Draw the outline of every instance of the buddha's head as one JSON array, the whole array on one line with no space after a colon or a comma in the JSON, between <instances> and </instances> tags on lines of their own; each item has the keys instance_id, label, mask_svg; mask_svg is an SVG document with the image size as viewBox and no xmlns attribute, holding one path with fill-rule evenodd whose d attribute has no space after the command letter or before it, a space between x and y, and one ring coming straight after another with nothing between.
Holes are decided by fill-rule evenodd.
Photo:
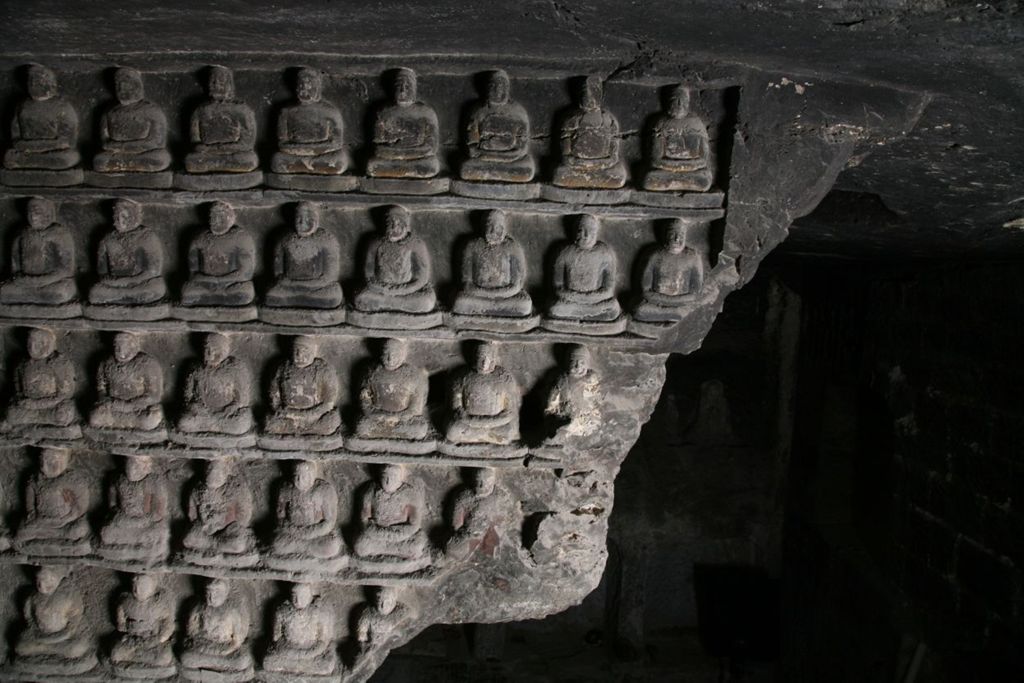
<instances>
[{"instance_id":1,"label":"buddha's head","mask_svg":"<svg viewBox=\"0 0 1024 683\"><path fill-rule=\"evenodd\" d=\"M226 101L234 98L235 90L233 75L231 70L222 66L212 66L209 71L208 80L208 93L212 99L219 101Z\"/></svg>"},{"instance_id":2,"label":"buddha's head","mask_svg":"<svg viewBox=\"0 0 1024 683\"><path fill-rule=\"evenodd\" d=\"M474 481L474 489L478 496L487 496L494 492L497 476L495 468L486 467L476 470Z\"/></svg>"},{"instance_id":3,"label":"buddha's head","mask_svg":"<svg viewBox=\"0 0 1024 683\"><path fill-rule=\"evenodd\" d=\"M42 101L50 99L57 95L57 79L55 74L52 70L40 65L35 64L28 67L27 80L27 88L30 98L37 101Z\"/></svg>"},{"instance_id":4,"label":"buddha's head","mask_svg":"<svg viewBox=\"0 0 1024 683\"><path fill-rule=\"evenodd\" d=\"M396 70L394 77L394 100L398 105L405 106L415 103L417 95L416 91L417 87L417 77L414 71L404 67Z\"/></svg>"},{"instance_id":5,"label":"buddha's head","mask_svg":"<svg viewBox=\"0 0 1024 683\"><path fill-rule=\"evenodd\" d=\"M409 211L403 207L399 206L393 206L388 212L385 221L385 236L389 241L396 242L402 239L408 235L411 229L410 227L411 219Z\"/></svg>"},{"instance_id":6,"label":"buddha's head","mask_svg":"<svg viewBox=\"0 0 1024 683\"><path fill-rule=\"evenodd\" d=\"M221 458L209 461L206 473L206 484L211 488L217 489L225 485L233 474L233 463L229 458L221 457Z\"/></svg>"},{"instance_id":7,"label":"buddha's head","mask_svg":"<svg viewBox=\"0 0 1024 683\"><path fill-rule=\"evenodd\" d=\"M36 577L36 587L39 593L49 595L55 592L65 577L67 572L66 568L53 566L41 566L37 572Z\"/></svg>"},{"instance_id":8,"label":"buddha's head","mask_svg":"<svg viewBox=\"0 0 1024 683\"><path fill-rule=\"evenodd\" d=\"M402 366L407 357L407 347L405 342L401 340L392 338L385 341L381 355L381 361L383 366L389 370L394 370Z\"/></svg>"},{"instance_id":9,"label":"buddha's head","mask_svg":"<svg viewBox=\"0 0 1024 683\"><path fill-rule=\"evenodd\" d=\"M233 227L236 217L234 208L226 202L222 201L216 201L211 204L209 211L209 225L210 231L216 235L221 235L226 233Z\"/></svg>"},{"instance_id":10,"label":"buddha's head","mask_svg":"<svg viewBox=\"0 0 1024 683\"><path fill-rule=\"evenodd\" d=\"M50 330L37 328L31 330L28 336L27 345L29 355L31 359L40 360L48 358L53 354L56 349L56 342L55 335Z\"/></svg>"},{"instance_id":11,"label":"buddha's head","mask_svg":"<svg viewBox=\"0 0 1024 683\"><path fill-rule=\"evenodd\" d=\"M65 449L53 448L46 448L42 450L40 467L43 475L48 478L56 477L63 473L69 465L71 456L69 451Z\"/></svg>"},{"instance_id":12,"label":"buddha's head","mask_svg":"<svg viewBox=\"0 0 1024 683\"><path fill-rule=\"evenodd\" d=\"M600 225L596 216L590 214L586 214L580 217L577 229L576 238L576 245L587 250L591 249L596 245L598 238Z\"/></svg>"},{"instance_id":13,"label":"buddha's head","mask_svg":"<svg viewBox=\"0 0 1024 683\"><path fill-rule=\"evenodd\" d=\"M486 342L482 342L477 347L474 366L476 371L483 374L488 374L494 371L497 366L498 356L498 350L495 344Z\"/></svg>"},{"instance_id":14,"label":"buddha's head","mask_svg":"<svg viewBox=\"0 0 1024 683\"><path fill-rule=\"evenodd\" d=\"M115 73L114 77L115 95L118 101L123 104L129 104L137 102L143 99L144 95L144 89L142 77L140 72L133 68L119 68Z\"/></svg>"},{"instance_id":15,"label":"buddha's head","mask_svg":"<svg viewBox=\"0 0 1024 683\"><path fill-rule=\"evenodd\" d=\"M590 371L591 363L590 352L585 346L575 346L570 352L569 356L568 371L571 376L579 378L584 376Z\"/></svg>"},{"instance_id":16,"label":"buddha's head","mask_svg":"<svg viewBox=\"0 0 1024 683\"><path fill-rule=\"evenodd\" d=\"M672 89L669 98L668 114L674 118L680 118L689 114L691 99L691 94L689 89L681 85L677 85Z\"/></svg>"},{"instance_id":17,"label":"buddha's head","mask_svg":"<svg viewBox=\"0 0 1024 683\"><path fill-rule=\"evenodd\" d=\"M132 592L135 598L141 601L145 601L152 597L156 592L158 584L156 578L149 574L135 574L132 583Z\"/></svg>"},{"instance_id":18,"label":"buddha's head","mask_svg":"<svg viewBox=\"0 0 1024 683\"><path fill-rule=\"evenodd\" d=\"M214 607L219 607L225 603L228 597L230 590L230 585L227 580L218 578L212 580L207 584L205 596L207 605Z\"/></svg>"},{"instance_id":19,"label":"buddha's head","mask_svg":"<svg viewBox=\"0 0 1024 683\"><path fill-rule=\"evenodd\" d=\"M603 88L602 81L596 76L588 76L584 82L581 95L581 105L584 110L591 111L600 109L603 98Z\"/></svg>"},{"instance_id":20,"label":"buddha's head","mask_svg":"<svg viewBox=\"0 0 1024 683\"><path fill-rule=\"evenodd\" d=\"M217 333L212 333L206 337L204 345L204 362L207 367L217 367L228 358L231 350L230 338L223 334Z\"/></svg>"},{"instance_id":21,"label":"buddha's head","mask_svg":"<svg viewBox=\"0 0 1024 683\"><path fill-rule=\"evenodd\" d=\"M322 93L322 76L320 71L312 68L301 68L297 74L296 87L296 94L299 101L303 103L314 103L320 101Z\"/></svg>"},{"instance_id":22,"label":"buddha's head","mask_svg":"<svg viewBox=\"0 0 1024 683\"><path fill-rule=\"evenodd\" d=\"M114 338L114 356L117 361L123 363L132 360L140 351L140 343L137 336L128 332L120 332Z\"/></svg>"},{"instance_id":23,"label":"buddha's head","mask_svg":"<svg viewBox=\"0 0 1024 683\"><path fill-rule=\"evenodd\" d=\"M296 206L295 223L295 230L298 235L303 236L308 236L313 234L320 227L320 210L317 204L310 202L301 202Z\"/></svg>"},{"instance_id":24,"label":"buddha's head","mask_svg":"<svg viewBox=\"0 0 1024 683\"><path fill-rule=\"evenodd\" d=\"M125 474L130 481L137 482L146 478L152 470L152 461L150 456L134 456L126 457L125 464Z\"/></svg>"},{"instance_id":25,"label":"buddha's head","mask_svg":"<svg viewBox=\"0 0 1024 683\"><path fill-rule=\"evenodd\" d=\"M123 233L128 232L140 226L142 221L142 205L130 199L120 199L115 202L113 209L113 224L116 231Z\"/></svg>"},{"instance_id":26,"label":"buddha's head","mask_svg":"<svg viewBox=\"0 0 1024 683\"><path fill-rule=\"evenodd\" d=\"M293 585L292 592L292 602L295 607L301 610L306 608L312 603L314 595L312 585L304 583L298 583Z\"/></svg>"},{"instance_id":27,"label":"buddha's head","mask_svg":"<svg viewBox=\"0 0 1024 683\"><path fill-rule=\"evenodd\" d=\"M381 586L377 591L375 597L375 606L378 612L385 615L390 614L396 608L398 600L398 592L396 588L391 586Z\"/></svg>"},{"instance_id":28,"label":"buddha's head","mask_svg":"<svg viewBox=\"0 0 1024 683\"><path fill-rule=\"evenodd\" d=\"M317 359L318 347L315 338L307 336L300 336L295 339L293 346L293 361L299 367L308 367Z\"/></svg>"},{"instance_id":29,"label":"buddha's head","mask_svg":"<svg viewBox=\"0 0 1024 683\"><path fill-rule=\"evenodd\" d=\"M510 83L509 78L506 72L502 70L496 70L491 73L488 83L487 94L487 100L489 104L496 105L504 104L509 101L510 93Z\"/></svg>"},{"instance_id":30,"label":"buddha's head","mask_svg":"<svg viewBox=\"0 0 1024 683\"><path fill-rule=\"evenodd\" d=\"M488 212L485 230L485 239L488 244L496 245L502 243L505 239L507 235L507 217L504 211L498 209Z\"/></svg>"},{"instance_id":31,"label":"buddha's head","mask_svg":"<svg viewBox=\"0 0 1024 683\"><path fill-rule=\"evenodd\" d=\"M680 253L686 248L686 227L682 220L676 219L667 228L665 234L665 244L669 252L676 254Z\"/></svg>"},{"instance_id":32,"label":"buddha's head","mask_svg":"<svg viewBox=\"0 0 1024 683\"><path fill-rule=\"evenodd\" d=\"M27 215L29 226L36 229L43 229L53 224L56 219L56 208L53 202L47 199L39 197L33 197L28 201L27 208Z\"/></svg>"},{"instance_id":33,"label":"buddha's head","mask_svg":"<svg viewBox=\"0 0 1024 683\"><path fill-rule=\"evenodd\" d=\"M293 474L293 481L296 487L302 491L307 491L311 490L316 481L318 474L318 466L315 461L301 460L296 463Z\"/></svg>"},{"instance_id":34,"label":"buddha's head","mask_svg":"<svg viewBox=\"0 0 1024 683\"><path fill-rule=\"evenodd\" d=\"M396 491L401 487L405 480L405 469L403 465L399 464L392 464L384 467L381 473L381 486L387 492L392 493Z\"/></svg>"}]
</instances>

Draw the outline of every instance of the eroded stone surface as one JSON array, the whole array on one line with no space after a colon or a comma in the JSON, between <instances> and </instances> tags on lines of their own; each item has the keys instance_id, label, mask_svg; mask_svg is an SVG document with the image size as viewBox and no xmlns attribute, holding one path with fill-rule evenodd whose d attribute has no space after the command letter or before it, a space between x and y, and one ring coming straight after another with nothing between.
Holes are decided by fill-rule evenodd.
<instances>
[{"instance_id":1,"label":"eroded stone surface","mask_svg":"<svg viewBox=\"0 0 1024 683\"><path fill-rule=\"evenodd\" d=\"M10 677L181 678L202 681L366 680L392 650L429 625L539 618L581 601L602 577L616 472L661 392L666 353L697 349L727 295L783 236L791 219L812 207L849 157L904 123L891 104L884 110L894 123L862 124L863 110L818 84L807 100L769 86L767 75L712 69L705 84L676 87L679 72L585 80L575 106L560 119L555 113L573 76L473 64L465 73L421 62L388 80L390 102L370 116L378 76L348 75L328 54L298 72L294 101L287 66L237 62L207 70L209 100L194 108L194 70L157 59L146 77L150 107L132 70L114 72L117 100L94 144L93 175L114 177L101 191L48 189L26 205L7 190L0 200L17 254L0 298L5 344L16 351L31 326L61 333L58 353L42 329L28 335L28 361L14 373L0 482L7 493L27 481L25 500L4 499L15 532L0 561L44 565L26 628L1 675ZM177 191L117 176L161 174L160 112L190 132ZM78 150L63 115L47 104L40 115L63 125L60 150ZM673 102L648 131L644 126L665 86L675 86ZM483 100L471 104L465 74L487 72ZM76 83L67 96L71 115L96 105ZM550 165L533 145L550 133L559 141ZM75 405L89 406L89 423L80 437L73 430ZM79 278L92 287L85 315L76 307ZM29 430L48 419L73 429L60 434ZM158 302L173 305L168 316L142 313ZM348 163L344 140L365 147ZM62 581L43 580L71 565L75 573ZM273 172L263 191L259 155ZM447 195L450 163L462 177ZM96 377L95 387L77 387L72 377ZM877 101L905 102L877 88ZM683 107L689 87L700 105ZM580 227L566 243L563 224ZM415 93L422 79L429 106ZM255 122L278 122L273 134Z\"/></svg>"}]
</instances>

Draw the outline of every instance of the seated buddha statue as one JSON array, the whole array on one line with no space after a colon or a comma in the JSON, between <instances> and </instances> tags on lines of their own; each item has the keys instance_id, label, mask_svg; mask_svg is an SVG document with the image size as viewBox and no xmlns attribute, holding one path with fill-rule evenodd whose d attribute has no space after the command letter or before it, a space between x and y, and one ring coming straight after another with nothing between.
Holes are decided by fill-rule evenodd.
<instances>
[{"instance_id":1,"label":"seated buddha statue","mask_svg":"<svg viewBox=\"0 0 1024 683\"><path fill-rule=\"evenodd\" d=\"M551 440L555 442L563 441L567 437L581 437L594 433L600 427L601 417L598 408L600 381L599 375L593 367L590 353L586 346L576 345L569 352L565 370L555 381L549 390L544 412L546 417L553 422L554 431Z\"/></svg>"},{"instance_id":2,"label":"seated buddha statue","mask_svg":"<svg viewBox=\"0 0 1024 683\"><path fill-rule=\"evenodd\" d=\"M85 479L77 472L70 470L71 452L63 449L45 448L41 453L39 471L28 481L25 492L25 515L14 536L14 545L21 553L37 557L77 557L90 554L92 546L91 532L87 516L89 505L89 488Z\"/></svg>"},{"instance_id":3,"label":"seated buddha statue","mask_svg":"<svg viewBox=\"0 0 1024 683\"><path fill-rule=\"evenodd\" d=\"M202 362L193 364L186 377L183 413L179 419L177 439L192 445L220 445L221 447L251 445L254 440L239 439L253 430L252 404L252 377L246 363L231 354L231 339L224 334L212 333L205 338Z\"/></svg>"},{"instance_id":4,"label":"seated buddha statue","mask_svg":"<svg viewBox=\"0 0 1024 683\"><path fill-rule=\"evenodd\" d=\"M145 98L142 76L138 70L131 68L118 68L114 75L114 86L117 103L100 116L100 135L101 151L96 154L93 160L94 173L90 175L90 183L105 186L111 185L156 188L170 187L172 176L167 172L172 161L168 149L168 125L166 116L160 107Z\"/></svg>"},{"instance_id":5,"label":"seated buddha statue","mask_svg":"<svg viewBox=\"0 0 1024 683\"><path fill-rule=\"evenodd\" d=\"M73 580L68 567L42 566L36 572L34 593L26 600L23 610L25 625L19 632L14 649L14 666L18 672L35 677L74 677L86 674L96 667L98 663L92 640L93 623L85 618L83 599L84 589Z\"/></svg>"},{"instance_id":6,"label":"seated buddha statue","mask_svg":"<svg viewBox=\"0 0 1024 683\"><path fill-rule=\"evenodd\" d=\"M362 563L364 571L384 571L388 573L407 573L421 569L431 563L429 543L423 524L423 517L426 507L424 484L420 479L407 480L406 466L399 464L391 464L383 467L380 477L364 494L361 502L359 518L361 526L354 543L354 552Z\"/></svg>"},{"instance_id":7,"label":"seated buddha statue","mask_svg":"<svg viewBox=\"0 0 1024 683\"><path fill-rule=\"evenodd\" d=\"M157 233L142 223L142 205L130 199L120 199L115 202L113 210L113 230L101 239L97 253L96 270L99 278L89 291L89 307L86 313L91 317L148 320L166 317L169 310L165 303L167 288L164 278L164 245Z\"/></svg>"},{"instance_id":8,"label":"seated buddha statue","mask_svg":"<svg viewBox=\"0 0 1024 683\"><path fill-rule=\"evenodd\" d=\"M367 652L371 647L384 648L399 633L402 626L414 617L415 613L411 606L401 602L402 589L395 586L380 586L373 593L371 602L365 606L360 615L356 627L356 640L362 653Z\"/></svg>"},{"instance_id":9,"label":"seated buddha statue","mask_svg":"<svg viewBox=\"0 0 1024 683\"><path fill-rule=\"evenodd\" d=\"M561 161L555 172L553 184L560 187L575 189L615 189L624 187L627 176L627 170L620 153L621 135L619 123L616 117L602 105L603 87L599 78L591 76L584 81L578 107L564 121L560 133Z\"/></svg>"},{"instance_id":10,"label":"seated buddha statue","mask_svg":"<svg viewBox=\"0 0 1024 683\"><path fill-rule=\"evenodd\" d=\"M657 249L648 253L642 263L641 282L641 298L633 312L634 320L645 323L675 323L681 321L688 305L692 305L701 291L704 280L704 257L686 244L686 227L682 220L676 219L665 230L663 242Z\"/></svg>"},{"instance_id":11,"label":"seated buddha statue","mask_svg":"<svg viewBox=\"0 0 1024 683\"><path fill-rule=\"evenodd\" d=\"M309 441L306 447L315 448L318 438L335 436L340 431L341 421L338 406L340 387L335 370L320 356L317 340L312 337L298 337L293 342L292 355L277 368L270 386L270 411L264 423L264 434L273 437L290 437ZM325 439L324 444L333 442Z\"/></svg>"},{"instance_id":12,"label":"seated buddha statue","mask_svg":"<svg viewBox=\"0 0 1024 683\"><path fill-rule=\"evenodd\" d=\"M225 578L210 579L206 586L204 599L190 608L185 626L185 636L182 649L180 674L187 680L203 682L230 683L244 683L253 680L255 675L253 659L249 649L250 621L249 610L242 595L232 591L231 585Z\"/></svg>"},{"instance_id":13,"label":"seated buddha statue","mask_svg":"<svg viewBox=\"0 0 1024 683\"><path fill-rule=\"evenodd\" d=\"M186 155L184 163L187 173L178 175L176 182L182 189L199 190L227 190L253 187L262 183L262 173L258 171L259 160L255 150L257 131L255 113L250 106L236 98L233 72L224 66L211 66L208 72L208 99L191 114L189 133L192 150Z\"/></svg>"},{"instance_id":14,"label":"seated buddha statue","mask_svg":"<svg viewBox=\"0 0 1024 683\"><path fill-rule=\"evenodd\" d=\"M450 444L509 446L519 440L519 416L521 401L520 388L514 377L505 369L498 365L498 347L495 343L483 342L478 344L472 366L463 371L452 383L450 401L451 414L446 437Z\"/></svg>"},{"instance_id":15,"label":"seated buddha statue","mask_svg":"<svg viewBox=\"0 0 1024 683\"><path fill-rule=\"evenodd\" d=\"M124 471L117 479L111 488L108 497L110 507L109 518L100 531L100 542L97 553L110 560L142 562L149 565L163 560L168 556L170 531L170 511L166 477L160 471L154 471L152 460L148 456L132 455L124 458Z\"/></svg>"},{"instance_id":16,"label":"seated buddha statue","mask_svg":"<svg viewBox=\"0 0 1024 683\"><path fill-rule=\"evenodd\" d=\"M580 218L573 243L565 244L557 254L551 278L553 297L543 325L555 331L580 332L595 334L608 334L620 332L625 323L616 294L617 276L617 260L614 250L605 243L598 240L600 226L596 217L588 214Z\"/></svg>"},{"instance_id":17,"label":"seated buddha statue","mask_svg":"<svg viewBox=\"0 0 1024 683\"><path fill-rule=\"evenodd\" d=\"M491 73L484 101L476 104L470 111L465 140L467 155L461 166L461 176L463 180L488 182L525 183L532 181L535 173L535 162L530 153L530 122L525 107L510 99L510 85L508 76L504 71L498 70Z\"/></svg>"},{"instance_id":18,"label":"seated buddha statue","mask_svg":"<svg viewBox=\"0 0 1024 683\"><path fill-rule=\"evenodd\" d=\"M337 629L334 615L329 605L316 598L311 585L304 583L292 584L290 599L277 607L273 616L270 645L263 659L263 669L272 673L286 675L303 680L325 678L337 680L340 666L335 639Z\"/></svg>"},{"instance_id":19,"label":"seated buddha statue","mask_svg":"<svg viewBox=\"0 0 1024 683\"><path fill-rule=\"evenodd\" d=\"M210 206L208 230L193 239L188 251L187 262L189 278L182 288L180 305L177 315L186 319L225 320L237 321L253 319L256 315L253 279L256 256L255 242L246 230L235 223L236 217L234 208L226 202L216 201Z\"/></svg>"},{"instance_id":20,"label":"seated buddha statue","mask_svg":"<svg viewBox=\"0 0 1024 683\"><path fill-rule=\"evenodd\" d=\"M319 573L335 570L341 566L342 542L338 525L338 495L336 489L320 475L320 466L316 461L302 460L295 463L292 479L283 485L278 494L276 508L277 523L269 554L266 559L268 566L278 569Z\"/></svg>"},{"instance_id":21,"label":"seated buddha statue","mask_svg":"<svg viewBox=\"0 0 1024 683\"><path fill-rule=\"evenodd\" d=\"M353 304L355 310L350 313L349 320L356 325L389 329L422 329L439 325L441 318L433 285L431 259L425 242L411 232L411 215L404 207L394 206L387 213L383 234L370 242L364 262L364 287L356 294Z\"/></svg>"},{"instance_id":22,"label":"seated buddha statue","mask_svg":"<svg viewBox=\"0 0 1024 683\"><path fill-rule=\"evenodd\" d=\"M441 167L439 155L440 136L438 118L433 108L417 99L417 76L411 69L401 68L394 72L392 87L392 101L377 111L373 129L372 155L368 162L366 173L371 182L364 183L364 190L372 192L387 192L399 190L415 194L430 194L446 191L448 187L447 180L437 178Z\"/></svg>"},{"instance_id":23,"label":"seated buddha statue","mask_svg":"<svg viewBox=\"0 0 1024 683\"><path fill-rule=\"evenodd\" d=\"M81 435L80 416L74 400L76 385L76 373L73 364L57 351L55 335L50 330L37 328L30 331L28 337L28 359L17 365L14 371L14 392L3 425L3 430L9 433L35 434L57 439L78 439Z\"/></svg>"},{"instance_id":24,"label":"seated buddha statue","mask_svg":"<svg viewBox=\"0 0 1024 683\"><path fill-rule=\"evenodd\" d=\"M14 234L11 246L11 276L0 285L0 304L7 315L21 315L46 318L63 318L76 317L81 314L81 308L77 301L76 268L75 248L71 232L57 221L57 208L51 200L35 197L27 202L28 226Z\"/></svg>"},{"instance_id":25,"label":"seated buddha statue","mask_svg":"<svg viewBox=\"0 0 1024 683\"><path fill-rule=\"evenodd\" d=\"M123 332L114 336L114 356L105 360L99 366L96 381L97 401L89 417L89 425L95 437L121 439L150 442L163 441L166 437L162 400L164 383L163 370L158 360L142 352L139 337L133 333Z\"/></svg>"},{"instance_id":26,"label":"seated buddha statue","mask_svg":"<svg viewBox=\"0 0 1024 683\"><path fill-rule=\"evenodd\" d=\"M453 324L459 327L497 331L524 331L536 325L531 296L524 290L527 264L523 249L516 239L508 234L505 211L493 210L488 213L484 234L471 240L461 256L460 289L452 306Z\"/></svg>"},{"instance_id":27,"label":"seated buddha statue","mask_svg":"<svg viewBox=\"0 0 1024 683\"><path fill-rule=\"evenodd\" d=\"M268 322L283 324L338 324L344 319L344 297L340 283L341 255L339 243L334 234L322 228L319 205L301 201L296 208L294 231L275 246L273 260L274 283L264 296L261 317Z\"/></svg>"},{"instance_id":28,"label":"seated buddha statue","mask_svg":"<svg viewBox=\"0 0 1024 683\"><path fill-rule=\"evenodd\" d=\"M246 481L230 458L223 457L208 461L204 480L194 487L188 498L187 515L190 524L189 529L183 540L182 560L187 563L205 566L240 567L253 566L258 560L255 545L255 539L251 526L253 515L253 497Z\"/></svg>"},{"instance_id":29,"label":"seated buddha statue","mask_svg":"<svg viewBox=\"0 0 1024 683\"><path fill-rule=\"evenodd\" d=\"M283 108L277 118L277 136L278 148L271 160L272 173L267 179L269 185L286 189L313 189L340 191L354 188L354 179L345 178L344 184L338 184L336 177L342 175L347 169L348 159L344 144L344 124L340 110L332 103L322 98L323 77L321 71L311 68L301 68L296 75L296 102Z\"/></svg>"},{"instance_id":30,"label":"seated buddha statue","mask_svg":"<svg viewBox=\"0 0 1024 683\"><path fill-rule=\"evenodd\" d=\"M163 679L174 676L177 672L172 647L176 626L175 605L170 596L161 590L156 576L149 574L135 574L132 578L131 590L121 594L115 610L116 639L110 650L110 663L117 677L133 680Z\"/></svg>"},{"instance_id":31,"label":"seated buddha statue","mask_svg":"<svg viewBox=\"0 0 1024 683\"><path fill-rule=\"evenodd\" d=\"M79 118L71 103L59 95L56 74L49 69L35 63L27 69L27 98L17 105L11 127L11 146L4 154L2 180L7 185L66 186L80 184L83 179L83 172L79 165L81 158L78 148Z\"/></svg>"},{"instance_id":32,"label":"seated buddha statue","mask_svg":"<svg viewBox=\"0 0 1024 683\"><path fill-rule=\"evenodd\" d=\"M349 440L349 447L354 449L402 452L428 452L433 443L416 444L408 442L422 442L427 439L431 429L426 413L429 382L426 370L420 366L407 362L408 348L405 340L389 339L384 342L379 362L371 368L361 385L359 395L360 415L356 423L355 438Z\"/></svg>"},{"instance_id":33,"label":"seated buddha statue","mask_svg":"<svg viewBox=\"0 0 1024 683\"><path fill-rule=\"evenodd\" d=\"M452 511L450 536L445 549L446 556L450 559L462 560L478 551L485 556L493 556L500 541L499 532L502 520L501 497L496 490L497 480L497 471L492 468L478 468L473 471L473 477L470 485L463 488L456 496L452 505Z\"/></svg>"},{"instance_id":34,"label":"seated buddha statue","mask_svg":"<svg viewBox=\"0 0 1024 683\"><path fill-rule=\"evenodd\" d=\"M700 117L690 112L690 90L680 85L672 89L667 112L658 119L654 126L650 143L650 168L646 174L643 183L644 189L652 191L686 191L703 192L709 190L714 179L711 164L711 150L707 128Z\"/></svg>"}]
</instances>

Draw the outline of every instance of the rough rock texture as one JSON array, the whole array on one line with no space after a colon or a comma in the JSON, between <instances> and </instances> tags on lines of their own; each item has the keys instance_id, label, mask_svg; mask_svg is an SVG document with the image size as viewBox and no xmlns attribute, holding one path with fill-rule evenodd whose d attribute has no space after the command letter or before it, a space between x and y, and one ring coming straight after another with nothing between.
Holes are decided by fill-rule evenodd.
<instances>
[{"instance_id":1,"label":"rough rock texture","mask_svg":"<svg viewBox=\"0 0 1024 683\"><path fill-rule=\"evenodd\" d=\"M49 241L36 258L12 260L8 274L22 296L3 301L4 343L16 367L26 326L59 330L58 347L81 377L75 402L89 421L83 437L23 425L6 433L2 484L14 536L5 565L71 565L75 572L62 580L82 594L91 635L126 632L98 607L114 593L115 571L164 573L162 591L196 616L178 625L182 676L206 669L229 681L250 678L266 652L283 653L271 669L311 651L330 676L364 681L390 652L429 624L537 619L577 603L597 585L603 570L615 475L661 393L666 355L697 350L729 293L752 278L762 258L784 239L793 220L812 211L845 167L863 163L912 129L933 96L925 89L856 74L816 74L812 85L769 58L751 65L743 51L671 53L631 36L625 61L620 43L635 15L610 34L593 7L529 6L515 21L537 26L515 47L498 27L510 8L498 8L453 55L450 27L473 23L463 9L445 5L401 17L353 8L245 8L236 14L175 8L132 14L127 4L102 22L40 3L23 13L11 8L1 63L3 113L19 117L21 129L46 130L50 114L20 109L26 62L45 62L85 131L78 142L88 165L101 145L92 133L112 100L111 67L128 64L143 70L147 97L166 115L175 189L127 178L81 183L15 176L0 191L4 246L25 230L25 197L36 194L60 204L54 219L39 227L71 238ZM274 127L281 107L294 101L293 70L308 65L324 73L323 97L339 107L358 182L323 190L262 188L261 173L276 150ZM504 67L533 127L527 153L536 158L539 193L448 188L464 156L464 110L477 99L481 73ZM110 200L127 197L140 203L143 224L161 236L168 307L115 313L73 309L95 281L96 241L110 231ZM143 562L83 551L112 511L102 493L124 459L152 455L169 491L170 557ZM25 619L28 629L3 672L8 678L107 675L106 645L79 633L81 616L62 624L59 614L80 608L51 591L43 573ZM397 388L361 393L362 375L388 336L410 341L409 360L429 373L428 436L346 447L359 413L374 409L413 414ZM327 247L305 246L290 257L289 271L322 286L323 271L344 287L345 323L301 305L268 323L259 298L284 268L272 263L273 246L298 223L289 205L301 200L319 203L321 227L338 240L341 264ZM705 193L641 191L652 119L664 110L663 97L679 82L693 89L692 111L708 131L705 145L679 138L666 146L712 166L717 185ZM495 301L530 298L537 313L486 317L467 330L447 312L466 277L460 267L466 243L493 209L502 209L525 255L526 275L512 287L501 280L507 259L484 260L468 278ZM274 460L313 459L340 499L337 520L346 550L329 565L312 562L330 531L318 527L324 501L308 499L291 513L272 509L279 481L290 473ZM196 332L230 332L232 353L256 379L248 397L222 395L245 381L189 387L186 373L201 352ZM273 627L278 591L274 579L315 583L337 630ZM311 542L306 569L271 569L264 558L283 519ZM701 279L677 252L665 252L650 278L639 273L670 222L685 231L686 247L701 260ZM218 429L185 438L176 431L186 398L224 412ZM645 31L669 33L679 10L656 4L641 20ZM61 451L46 451L41 474L25 484L40 447L73 450L68 474L47 472ZM65 401L43 375L13 400ZM157 259L129 251L118 268L131 276ZM672 312L664 324L632 313L640 300ZM493 467L498 473L494 491L465 495ZM51 641L72 643L65 662L47 660ZM341 15L352 37L339 40L323 31ZM569 158L577 169L570 184L557 181ZM227 458L243 461L240 468L202 465ZM8 624L24 600L19 594L5 613ZM235 413L252 407L257 428ZM13 570L2 575L11 586L23 584ZM582 76L592 76L581 100L577 90ZM335 648L346 673L331 669ZM228 586L194 577L237 579ZM144 495L141 516L154 515Z\"/></svg>"}]
</instances>

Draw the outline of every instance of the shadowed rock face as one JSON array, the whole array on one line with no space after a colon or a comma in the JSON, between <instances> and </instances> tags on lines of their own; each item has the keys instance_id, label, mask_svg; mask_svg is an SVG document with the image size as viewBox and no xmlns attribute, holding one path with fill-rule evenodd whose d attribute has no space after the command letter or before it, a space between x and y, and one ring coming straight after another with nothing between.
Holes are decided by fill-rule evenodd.
<instances>
[{"instance_id":1,"label":"shadowed rock face","mask_svg":"<svg viewBox=\"0 0 1024 683\"><path fill-rule=\"evenodd\" d=\"M230 36L214 68L207 53L184 65L157 37L147 52L146 98L168 121L163 142L154 109L140 115L156 132L133 138L126 122L107 116L108 144L84 132L62 147L110 153L120 143L121 166L85 159L102 178L32 183L41 199L21 202L18 174L0 176L0 205L9 244L38 231L37 249L19 250L0 292L2 340L17 349L29 326L60 350L36 349L14 389L0 438L17 453L3 462L0 483L26 500L8 505L19 522L0 561L47 567L66 564L77 603L29 596L30 628L2 676L111 675L114 670L246 681L251 675L366 680L392 650L432 624L534 620L578 603L598 584L604 567L616 474L661 394L667 354L698 349L728 294L751 278L759 262L828 191L842 169L911 130L928 96L875 83L826 76L797 88L770 69L719 60L694 61L681 76L676 60L622 65L603 30L582 74L568 72L558 56L585 54L586 22L566 30L564 14L526 39L537 51L494 70L488 50L427 61L404 48L408 60L370 55L362 68L351 66L357 45L305 56L260 25L261 10L249 6L236 21L264 38L268 48L244 60ZM106 84L95 59L48 56L42 43L16 38L60 75L68 108L90 124ZM137 191L139 179L112 175L156 173L161 149L173 150L173 182ZM114 623L98 604L122 593L116 570L139 576L121 598ZM0 56L9 73L8 111L22 98L16 59ZM74 450L72 465L50 449L38 474L23 476L39 448ZM59 431L26 429L29 408L42 411ZM48 6L25 10L28 36ZM533 42L569 31L574 46ZM88 306L76 302L79 284L90 285ZM137 97L117 88L118 107ZM300 6L296 17L324 17ZM370 19L353 8L355 26Z\"/></svg>"}]
</instances>

